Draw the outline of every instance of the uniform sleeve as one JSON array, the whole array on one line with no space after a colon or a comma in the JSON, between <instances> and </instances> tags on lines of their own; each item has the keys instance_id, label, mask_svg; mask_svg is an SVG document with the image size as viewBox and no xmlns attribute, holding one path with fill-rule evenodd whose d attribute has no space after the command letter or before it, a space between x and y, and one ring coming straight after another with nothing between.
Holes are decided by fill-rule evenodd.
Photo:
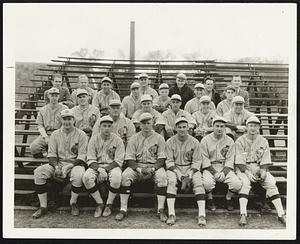
<instances>
[{"instance_id":1,"label":"uniform sleeve","mask_svg":"<svg viewBox=\"0 0 300 244\"><path fill-rule=\"evenodd\" d=\"M137 111L135 112L134 113L132 117L132 122L135 123L139 123L139 112Z\"/></svg>"},{"instance_id":2,"label":"uniform sleeve","mask_svg":"<svg viewBox=\"0 0 300 244\"><path fill-rule=\"evenodd\" d=\"M93 105L99 109L99 103L98 96L98 92L94 97L92 101L92 105Z\"/></svg>"},{"instance_id":3,"label":"uniform sleeve","mask_svg":"<svg viewBox=\"0 0 300 244\"><path fill-rule=\"evenodd\" d=\"M87 164L89 165L94 162L97 162L97 158L96 145L97 141L96 139L96 135L93 135L90 140L88 144L87 157Z\"/></svg>"},{"instance_id":4,"label":"uniform sleeve","mask_svg":"<svg viewBox=\"0 0 300 244\"><path fill-rule=\"evenodd\" d=\"M189 127L193 127L192 128L196 126L197 124L197 123L194 117L189 113L185 111L184 115L188 121Z\"/></svg>"},{"instance_id":5,"label":"uniform sleeve","mask_svg":"<svg viewBox=\"0 0 300 244\"><path fill-rule=\"evenodd\" d=\"M218 116L223 116L223 110L222 105L220 102L217 106L216 112Z\"/></svg>"},{"instance_id":6,"label":"uniform sleeve","mask_svg":"<svg viewBox=\"0 0 300 244\"><path fill-rule=\"evenodd\" d=\"M272 164L271 158L269 145L267 140L264 138L263 137L264 141L264 152L262 156L260 164L261 166L264 165L268 165Z\"/></svg>"},{"instance_id":7,"label":"uniform sleeve","mask_svg":"<svg viewBox=\"0 0 300 244\"><path fill-rule=\"evenodd\" d=\"M167 130L172 129L174 129L170 127L172 126L169 125L168 115L167 111L166 111L161 114L163 115L161 115L164 120L165 125L165 129Z\"/></svg>"},{"instance_id":8,"label":"uniform sleeve","mask_svg":"<svg viewBox=\"0 0 300 244\"><path fill-rule=\"evenodd\" d=\"M77 159L81 160L85 162L86 161L87 153L88 143L88 139L87 135L83 132L81 133L80 134L79 139L78 150L78 154Z\"/></svg>"},{"instance_id":9,"label":"uniform sleeve","mask_svg":"<svg viewBox=\"0 0 300 244\"><path fill-rule=\"evenodd\" d=\"M128 120L127 125L128 125L127 128L127 141L129 141L129 140L135 133L135 127L132 121Z\"/></svg>"},{"instance_id":10,"label":"uniform sleeve","mask_svg":"<svg viewBox=\"0 0 300 244\"><path fill-rule=\"evenodd\" d=\"M234 142L231 138L230 142L231 141L227 155L226 154L225 167L227 167L233 169L234 169L235 152L235 147Z\"/></svg>"},{"instance_id":11,"label":"uniform sleeve","mask_svg":"<svg viewBox=\"0 0 300 244\"><path fill-rule=\"evenodd\" d=\"M136 161L136 153L135 144L135 140L137 140L137 138L135 137L131 137L131 138L128 143L126 148L125 159L126 160L132 160Z\"/></svg>"},{"instance_id":12,"label":"uniform sleeve","mask_svg":"<svg viewBox=\"0 0 300 244\"><path fill-rule=\"evenodd\" d=\"M77 94L76 90L74 90L71 95L71 99L74 104L77 105L77 99L75 98L77 98L76 94Z\"/></svg>"},{"instance_id":13,"label":"uniform sleeve","mask_svg":"<svg viewBox=\"0 0 300 244\"><path fill-rule=\"evenodd\" d=\"M202 158L200 144L199 142L195 142L195 149L193 153L193 158L191 168L193 169L200 170L201 168Z\"/></svg>"},{"instance_id":14,"label":"uniform sleeve","mask_svg":"<svg viewBox=\"0 0 300 244\"><path fill-rule=\"evenodd\" d=\"M45 104L48 104L50 102L48 96L48 91L47 89L44 93L44 98Z\"/></svg>"},{"instance_id":15,"label":"uniform sleeve","mask_svg":"<svg viewBox=\"0 0 300 244\"><path fill-rule=\"evenodd\" d=\"M203 169L207 168L211 166L211 160L209 158L209 154L207 142L205 139L206 138L203 138L200 143L200 147L202 159L202 167Z\"/></svg>"},{"instance_id":16,"label":"uniform sleeve","mask_svg":"<svg viewBox=\"0 0 300 244\"><path fill-rule=\"evenodd\" d=\"M239 164L246 165L247 152L245 150L244 145L243 147L242 137L241 137L237 139L235 143L235 148L236 152L235 159L235 164L237 165Z\"/></svg>"},{"instance_id":17,"label":"uniform sleeve","mask_svg":"<svg viewBox=\"0 0 300 244\"><path fill-rule=\"evenodd\" d=\"M114 161L118 164L121 169L124 161L125 155L125 149L123 141L118 137L118 141L115 153L115 157Z\"/></svg>"},{"instance_id":18,"label":"uniform sleeve","mask_svg":"<svg viewBox=\"0 0 300 244\"><path fill-rule=\"evenodd\" d=\"M47 137L47 135L44 125L43 117L40 111L39 110L36 121L37 123L37 127L39 132L42 137Z\"/></svg>"},{"instance_id":19,"label":"uniform sleeve","mask_svg":"<svg viewBox=\"0 0 300 244\"><path fill-rule=\"evenodd\" d=\"M245 108L248 109L249 109L249 101L250 103L249 98L249 94L246 90L245 92L245 98L244 96L245 102Z\"/></svg>"},{"instance_id":20,"label":"uniform sleeve","mask_svg":"<svg viewBox=\"0 0 300 244\"><path fill-rule=\"evenodd\" d=\"M191 108L190 110L191 106L191 100L187 102L184 108L185 111L191 114Z\"/></svg>"},{"instance_id":21,"label":"uniform sleeve","mask_svg":"<svg viewBox=\"0 0 300 244\"><path fill-rule=\"evenodd\" d=\"M126 116L124 117L128 117L128 112L127 99L125 96L124 99L122 101L122 113Z\"/></svg>"},{"instance_id":22,"label":"uniform sleeve","mask_svg":"<svg viewBox=\"0 0 300 244\"><path fill-rule=\"evenodd\" d=\"M166 144L164 139L160 134L159 136L158 145L157 158L160 159L164 159L166 158L165 151L166 145L164 144Z\"/></svg>"},{"instance_id":23,"label":"uniform sleeve","mask_svg":"<svg viewBox=\"0 0 300 244\"><path fill-rule=\"evenodd\" d=\"M216 109L215 105L213 101L211 101L209 106L210 106L211 111L212 110L216 110Z\"/></svg>"},{"instance_id":24,"label":"uniform sleeve","mask_svg":"<svg viewBox=\"0 0 300 244\"><path fill-rule=\"evenodd\" d=\"M172 141L169 139L166 143L166 169L168 169L172 167L175 167L175 163L174 158L172 147Z\"/></svg>"},{"instance_id":25,"label":"uniform sleeve","mask_svg":"<svg viewBox=\"0 0 300 244\"><path fill-rule=\"evenodd\" d=\"M50 137L48 145L48 154L47 156L48 158L53 157L58 158L58 146L57 139L54 137L56 137L56 133L52 133L52 135Z\"/></svg>"}]
</instances>

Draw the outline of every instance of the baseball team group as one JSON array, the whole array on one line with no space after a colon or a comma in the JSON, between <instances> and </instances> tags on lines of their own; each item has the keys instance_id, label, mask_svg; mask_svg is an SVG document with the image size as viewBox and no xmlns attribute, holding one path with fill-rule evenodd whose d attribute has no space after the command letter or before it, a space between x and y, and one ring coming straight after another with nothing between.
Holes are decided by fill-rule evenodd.
<instances>
[{"instance_id":1,"label":"baseball team group","mask_svg":"<svg viewBox=\"0 0 300 244\"><path fill-rule=\"evenodd\" d=\"M53 87L45 92L44 97L46 105L39 109L37 119L39 135L29 146L34 158L47 158L49 162L34 169L34 182L40 205L32 218L39 218L47 213L47 196L48 188L47 179L68 179L71 184L71 195L70 200L71 214L77 216L80 212L77 201L80 192L87 191L96 203L94 218L111 216L113 203L118 193L121 207L115 217L118 222L128 217L127 206L133 183L149 179L154 182L157 199L157 215L159 220L173 226L176 222L175 201L178 189L193 190L198 208L198 226L206 226L206 208L212 211L216 210L212 192L218 182L226 184L228 188L224 201L228 210L233 210L232 196L238 193L240 212L239 225L244 226L248 224L247 211L248 197L252 184L259 184L265 189L267 198L273 203L278 215L278 221L286 226L286 217L275 179L268 169L272 162L268 141L260 133L260 121L253 113L249 112L249 93L241 88L241 76L234 76L222 94L217 94L213 77L206 77L203 82L195 84L194 89L189 88L185 73L177 73L175 84L171 87L165 83L160 84L158 92L149 86L150 78L146 73L141 74L138 79L130 84L131 93L121 101L120 97L112 88L113 82L108 76L101 79L101 90L97 91L89 87L88 77L83 74L78 76L78 87L70 94L68 89L62 86L62 74L53 74ZM102 184L108 184L108 195L105 203L98 187Z\"/></svg>"}]
</instances>

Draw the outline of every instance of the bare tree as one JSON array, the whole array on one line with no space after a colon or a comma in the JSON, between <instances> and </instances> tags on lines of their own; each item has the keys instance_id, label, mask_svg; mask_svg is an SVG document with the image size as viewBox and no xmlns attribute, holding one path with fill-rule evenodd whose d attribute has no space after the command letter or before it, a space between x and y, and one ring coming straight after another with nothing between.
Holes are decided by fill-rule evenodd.
<instances>
[{"instance_id":1,"label":"bare tree","mask_svg":"<svg viewBox=\"0 0 300 244\"><path fill-rule=\"evenodd\" d=\"M176 55L174 54L170 51L155 50L153 51L149 51L143 58L147 60L171 60L176 58Z\"/></svg>"},{"instance_id":2,"label":"bare tree","mask_svg":"<svg viewBox=\"0 0 300 244\"><path fill-rule=\"evenodd\" d=\"M71 56L75 57L88 58L100 58L104 56L104 50L94 49L92 51L87 48L79 48L81 49L72 53L71 52Z\"/></svg>"}]
</instances>

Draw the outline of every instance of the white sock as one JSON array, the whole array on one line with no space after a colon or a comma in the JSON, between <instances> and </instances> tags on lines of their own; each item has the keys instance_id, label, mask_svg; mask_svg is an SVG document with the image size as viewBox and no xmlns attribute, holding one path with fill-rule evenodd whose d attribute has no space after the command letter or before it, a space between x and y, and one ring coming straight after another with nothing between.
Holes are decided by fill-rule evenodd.
<instances>
[{"instance_id":1,"label":"white sock","mask_svg":"<svg viewBox=\"0 0 300 244\"><path fill-rule=\"evenodd\" d=\"M285 214L283 208L282 203L280 198L278 198L273 200L272 201L272 202L274 205L276 209L278 216L280 217Z\"/></svg>"},{"instance_id":2,"label":"white sock","mask_svg":"<svg viewBox=\"0 0 300 244\"><path fill-rule=\"evenodd\" d=\"M78 196L79 194L78 193L74 193L72 190L71 192L70 205L78 203L77 202Z\"/></svg>"},{"instance_id":3,"label":"white sock","mask_svg":"<svg viewBox=\"0 0 300 244\"><path fill-rule=\"evenodd\" d=\"M122 210L126 212L127 212L127 207L129 196L129 194L120 194L120 203L121 207L120 205L120 210Z\"/></svg>"},{"instance_id":4,"label":"white sock","mask_svg":"<svg viewBox=\"0 0 300 244\"><path fill-rule=\"evenodd\" d=\"M226 195L226 200L231 200L231 199L234 194L234 193L228 190L228 191Z\"/></svg>"},{"instance_id":5,"label":"white sock","mask_svg":"<svg viewBox=\"0 0 300 244\"><path fill-rule=\"evenodd\" d=\"M248 199L243 197L244 198L239 198L240 210L240 214L245 214L247 217L247 207Z\"/></svg>"},{"instance_id":6,"label":"white sock","mask_svg":"<svg viewBox=\"0 0 300 244\"><path fill-rule=\"evenodd\" d=\"M166 196L158 195L157 194L158 207L158 211L160 209L164 209L164 207Z\"/></svg>"},{"instance_id":7,"label":"white sock","mask_svg":"<svg viewBox=\"0 0 300 244\"><path fill-rule=\"evenodd\" d=\"M48 208L47 207L47 193L41 193L43 194L38 194L38 196L40 203L40 207Z\"/></svg>"},{"instance_id":8,"label":"white sock","mask_svg":"<svg viewBox=\"0 0 300 244\"><path fill-rule=\"evenodd\" d=\"M110 191L109 192L106 204L113 204L113 202L117 194L118 193L114 193Z\"/></svg>"},{"instance_id":9,"label":"white sock","mask_svg":"<svg viewBox=\"0 0 300 244\"><path fill-rule=\"evenodd\" d=\"M103 201L100 194L98 190L96 192L92 193L91 194L91 195L95 200L97 204L99 204L103 203Z\"/></svg>"},{"instance_id":10,"label":"white sock","mask_svg":"<svg viewBox=\"0 0 300 244\"><path fill-rule=\"evenodd\" d=\"M175 216L175 198L167 198L168 213L170 217L170 215L173 215Z\"/></svg>"},{"instance_id":11,"label":"white sock","mask_svg":"<svg viewBox=\"0 0 300 244\"><path fill-rule=\"evenodd\" d=\"M205 200L199 200L197 201L198 209L198 216L204 216L204 217L206 216L205 211Z\"/></svg>"},{"instance_id":12,"label":"white sock","mask_svg":"<svg viewBox=\"0 0 300 244\"><path fill-rule=\"evenodd\" d=\"M207 193L207 198L211 200L213 199L213 197L212 192L208 192L210 193Z\"/></svg>"}]
</instances>

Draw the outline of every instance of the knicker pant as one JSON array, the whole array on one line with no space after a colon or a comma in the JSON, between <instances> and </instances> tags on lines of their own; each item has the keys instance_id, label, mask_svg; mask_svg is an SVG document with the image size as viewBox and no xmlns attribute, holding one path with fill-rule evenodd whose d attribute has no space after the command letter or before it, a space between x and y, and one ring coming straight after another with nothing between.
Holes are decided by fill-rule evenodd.
<instances>
[{"instance_id":1,"label":"knicker pant","mask_svg":"<svg viewBox=\"0 0 300 244\"><path fill-rule=\"evenodd\" d=\"M251 187L251 183L249 179L246 174L242 172L239 170L238 169L236 173L238 177L242 183L242 186L240 190L239 189L239 194L242 195L247 195L248 197Z\"/></svg>"}]
</instances>

